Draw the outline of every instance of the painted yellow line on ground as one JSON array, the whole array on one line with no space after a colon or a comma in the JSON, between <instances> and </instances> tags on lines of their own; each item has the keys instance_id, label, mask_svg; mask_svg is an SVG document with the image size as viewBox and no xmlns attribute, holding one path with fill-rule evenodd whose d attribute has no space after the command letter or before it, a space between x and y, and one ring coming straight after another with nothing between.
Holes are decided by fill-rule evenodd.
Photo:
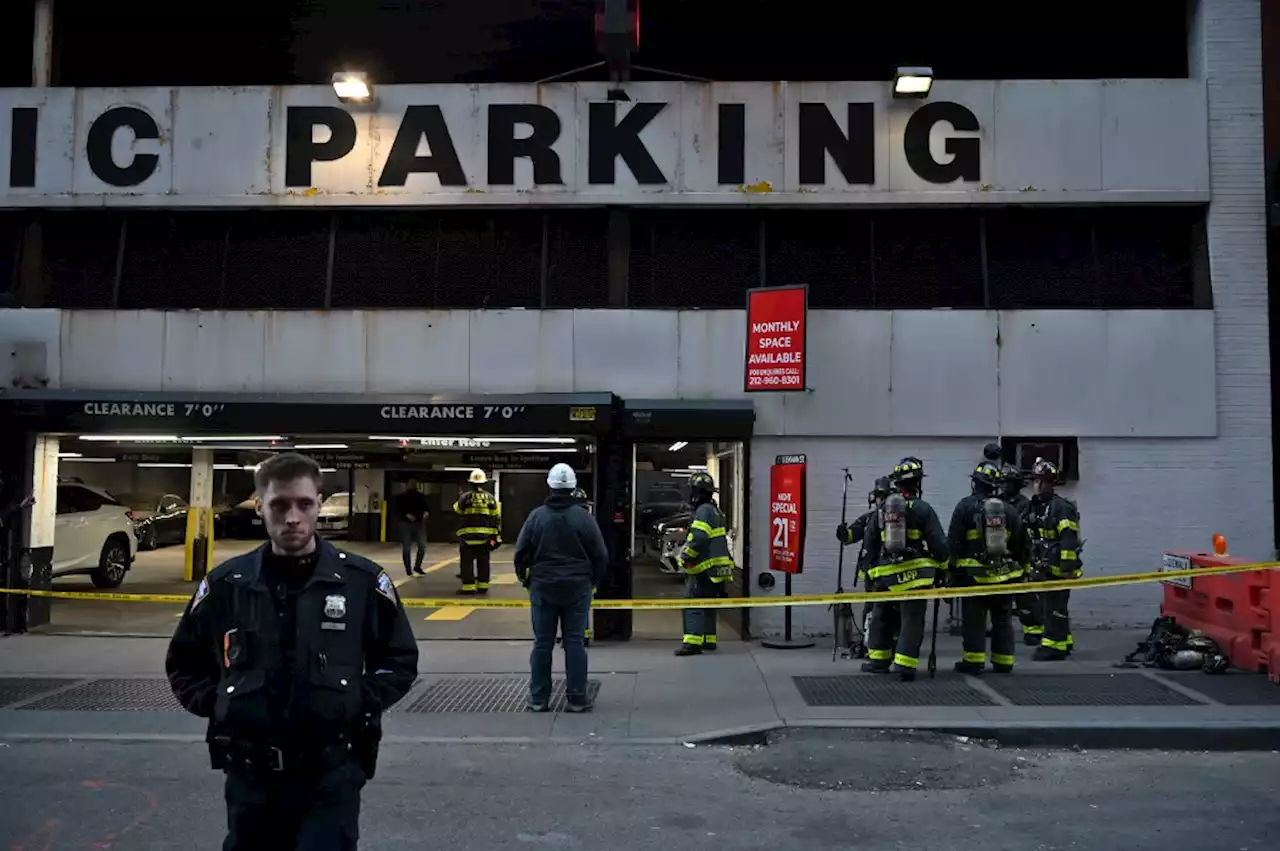
<instances>
[{"instance_id":1,"label":"painted yellow line on ground","mask_svg":"<svg viewBox=\"0 0 1280 851\"><path fill-rule=\"evenodd\" d=\"M454 605L447 607L438 609L425 617L424 620L431 621L459 621L469 616L472 612L477 611L475 607L460 605Z\"/></svg>"},{"instance_id":2,"label":"painted yellow line on ground","mask_svg":"<svg viewBox=\"0 0 1280 851\"><path fill-rule=\"evenodd\" d=\"M394 580L393 583L395 587L399 588L411 581L420 578L425 575L438 571L450 564L458 562L458 556L456 556L434 563L423 569L423 574L406 575Z\"/></svg>"}]
</instances>

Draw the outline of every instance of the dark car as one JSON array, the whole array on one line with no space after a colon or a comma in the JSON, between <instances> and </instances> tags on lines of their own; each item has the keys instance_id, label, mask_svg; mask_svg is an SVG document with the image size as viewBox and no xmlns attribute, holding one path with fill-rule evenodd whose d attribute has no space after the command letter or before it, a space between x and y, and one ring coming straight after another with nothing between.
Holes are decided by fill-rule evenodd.
<instances>
[{"instance_id":1,"label":"dark car","mask_svg":"<svg viewBox=\"0 0 1280 851\"><path fill-rule=\"evenodd\" d=\"M221 539L259 540L266 537L261 517L257 514L255 497L250 497L232 506L219 508L215 513L214 521L215 527L215 538Z\"/></svg>"},{"instance_id":2,"label":"dark car","mask_svg":"<svg viewBox=\"0 0 1280 851\"><path fill-rule=\"evenodd\" d=\"M134 494L121 495L122 502L131 508L139 549L147 550L184 543L186 536L188 502L175 494L165 494L158 496L149 496Z\"/></svg>"}]
</instances>

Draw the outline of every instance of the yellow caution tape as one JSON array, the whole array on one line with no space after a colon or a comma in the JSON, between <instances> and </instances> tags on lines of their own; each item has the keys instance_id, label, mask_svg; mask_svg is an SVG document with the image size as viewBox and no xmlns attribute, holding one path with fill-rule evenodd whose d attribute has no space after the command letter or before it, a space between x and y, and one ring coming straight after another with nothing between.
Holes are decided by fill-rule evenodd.
<instances>
[{"instance_id":1,"label":"yellow caution tape","mask_svg":"<svg viewBox=\"0 0 1280 851\"><path fill-rule=\"evenodd\" d=\"M1068 580L1052 580L1032 582L1016 582L960 587L939 587L898 592L851 592L840 594L696 599L674 598L646 599L595 599L591 605L595 609L632 610L666 610L692 608L754 608L941 599L1076 590L1277 569L1280 562L1261 562L1241 565L1214 565L1183 570L1125 574ZM0 593L57 599L186 604L190 598L186 595L8 589L0 589ZM445 598L400 598L406 608L444 608L458 606L495 609L526 609L530 607L529 599L499 599L466 596Z\"/></svg>"}]
</instances>

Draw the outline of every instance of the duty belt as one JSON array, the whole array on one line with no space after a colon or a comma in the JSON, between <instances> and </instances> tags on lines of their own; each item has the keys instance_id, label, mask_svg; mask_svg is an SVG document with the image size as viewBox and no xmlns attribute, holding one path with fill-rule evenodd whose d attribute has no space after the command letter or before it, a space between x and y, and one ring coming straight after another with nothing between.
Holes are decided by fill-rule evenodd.
<instances>
[{"instance_id":1,"label":"duty belt","mask_svg":"<svg viewBox=\"0 0 1280 851\"><path fill-rule=\"evenodd\" d=\"M252 774L303 773L334 768L340 765L351 756L351 745L346 740L318 747L284 746L226 736L217 736L214 741L225 750L228 767L242 770Z\"/></svg>"}]
</instances>

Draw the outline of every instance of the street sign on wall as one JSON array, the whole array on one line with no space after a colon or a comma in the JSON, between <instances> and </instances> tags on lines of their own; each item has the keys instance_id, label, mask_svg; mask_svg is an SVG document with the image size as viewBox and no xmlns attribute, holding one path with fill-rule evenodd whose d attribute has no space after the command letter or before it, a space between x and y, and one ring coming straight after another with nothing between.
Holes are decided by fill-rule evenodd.
<instances>
[{"instance_id":1,"label":"street sign on wall","mask_svg":"<svg viewBox=\"0 0 1280 851\"><path fill-rule=\"evenodd\" d=\"M770 469L769 554L769 570L791 574L802 573L806 527L806 455L779 455Z\"/></svg>"},{"instance_id":2,"label":"street sign on wall","mask_svg":"<svg viewBox=\"0 0 1280 851\"><path fill-rule=\"evenodd\" d=\"M803 286L752 289L748 291L746 316L747 326L744 383L744 392L793 392L806 390L806 376L807 288Z\"/></svg>"},{"instance_id":3,"label":"street sign on wall","mask_svg":"<svg viewBox=\"0 0 1280 851\"><path fill-rule=\"evenodd\" d=\"M122 206L191 207L615 204L818 205L825 203L1004 203L1202 202L1208 200L1207 103L1202 79L1113 81L937 81L928 99L895 102L888 82L629 83L627 103L611 101L608 83L377 85L375 107L341 105L330 86L89 89L0 88L0 207Z\"/></svg>"}]
</instances>

